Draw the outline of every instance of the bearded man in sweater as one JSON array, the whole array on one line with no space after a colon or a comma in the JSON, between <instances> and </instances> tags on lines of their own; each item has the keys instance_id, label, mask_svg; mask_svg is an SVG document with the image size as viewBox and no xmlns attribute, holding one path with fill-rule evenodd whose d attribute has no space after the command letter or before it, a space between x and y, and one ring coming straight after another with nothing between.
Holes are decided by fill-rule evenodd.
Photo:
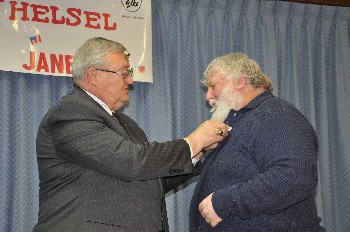
<instances>
[{"instance_id":1,"label":"bearded man in sweater","mask_svg":"<svg viewBox=\"0 0 350 232\"><path fill-rule=\"evenodd\" d=\"M289 103L273 95L271 81L265 76L257 63L243 54L228 54L212 61L206 69L204 82L207 87L206 100L210 103L213 112L212 119L222 120L232 128L225 140L214 149L206 155L200 177L193 194L190 210L190 228L192 232L198 231L243 232L263 232L304 231L314 232L325 231L319 224L321 220L317 215L315 196L318 178L317 167L317 151L318 147L316 134L312 126L302 113Z\"/></svg>"}]
</instances>

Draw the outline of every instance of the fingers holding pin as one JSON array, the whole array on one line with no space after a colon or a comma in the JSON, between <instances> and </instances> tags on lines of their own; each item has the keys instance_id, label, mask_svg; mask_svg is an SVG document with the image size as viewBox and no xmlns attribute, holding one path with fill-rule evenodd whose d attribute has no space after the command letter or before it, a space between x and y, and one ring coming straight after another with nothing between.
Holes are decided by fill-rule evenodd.
<instances>
[{"instance_id":1,"label":"fingers holding pin","mask_svg":"<svg viewBox=\"0 0 350 232\"><path fill-rule=\"evenodd\" d=\"M216 135L224 136L223 137L227 136L227 133L225 133L225 130L221 128L218 128L218 133L217 131ZM227 132L231 131L232 127L228 127L227 130Z\"/></svg>"},{"instance_id":2,"label":"fingers holding pin","mask_svg":"<svg viewBox=\"0 0 350 232\"><path fill-rule=\"evenodd\" d=\"M217 134L217 135L224 136L224 131L221 129L220 128Z\"/></svg>"}]
</instances>

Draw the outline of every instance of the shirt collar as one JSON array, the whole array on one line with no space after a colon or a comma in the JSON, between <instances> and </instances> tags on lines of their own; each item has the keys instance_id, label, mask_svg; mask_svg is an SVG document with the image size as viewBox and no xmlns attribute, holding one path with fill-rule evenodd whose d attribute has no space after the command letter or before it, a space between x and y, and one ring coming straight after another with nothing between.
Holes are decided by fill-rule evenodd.
<instances>
[{"instance_id":1,"label":"shirt collar","mask_svg":"<svg viewBox=\"0 0 350 232\"><path fill-rule=\"evenodd\" d=\"M99 104L112 116L113 112L114 111L111 111L107 105L101 100L97 97L88 91L83 89L82 90L84 91L93 99Z\"/></svg>"}]
</instances>

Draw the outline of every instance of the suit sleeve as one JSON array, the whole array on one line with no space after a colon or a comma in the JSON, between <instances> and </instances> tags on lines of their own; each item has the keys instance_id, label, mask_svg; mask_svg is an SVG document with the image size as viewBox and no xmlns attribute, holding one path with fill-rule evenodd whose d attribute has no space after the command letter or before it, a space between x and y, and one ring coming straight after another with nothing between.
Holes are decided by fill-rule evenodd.
<instances>
[{"instance_id":1,"label":"suit sleeve","mask_svg":"<svg viewBox=\"0 0 350 232\"><path fill-rule=\"evenodd\" d=\"M182 175L174 177L167 177L163 178L164 188L164 192L166 193L178 187L183 184L190 179L199 175L201 170L202 165L202 161L201 160L197 162L193 170L193 173L191 174Z\"/></svg>"},{"instance_id":2,"label":"suit sleeve","mask_svg":"<svg viewBox=\"0 0 350 232\"><path fill-rule=\"evenodd\" d=\"M82 166L126 181L139 180L144 180L167 176L173 176L192 173L193 166L191 162L189 145L182 139L160 143L158 142L136 142L129 139L120 125L113 121L114 119L108 117L93 110L88 111L90 106L77 104L69 109L61 107L53 113L48 123L52 134L52 140L58 155L69 162L73 162ZM143 132L138 126L135 130L139 130Z\"/></svg>"}]
</instances>

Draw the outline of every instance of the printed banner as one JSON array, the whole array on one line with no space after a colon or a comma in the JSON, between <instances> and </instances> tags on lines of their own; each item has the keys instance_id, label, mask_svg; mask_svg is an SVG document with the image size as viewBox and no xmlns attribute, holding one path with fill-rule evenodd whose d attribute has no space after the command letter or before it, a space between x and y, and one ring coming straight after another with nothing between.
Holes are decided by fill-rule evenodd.
<instances>
[{"instance_id":1,"label":"printed banner","mask_svg":"<svg viewBox=\"0 0 350 232\"><path fill-rule=\"evenodd\" d=\"M0 0L0 29L1 33L0 40L0 70L58 76L71 76L71 67L76 49L84 43L90 37L104 37L124 44L131 56L129 58L131 67L134 68L134 81L153 82L152 67L152 44L151 11L151 0L86 0L82 1L60 0L11 1L7 0Z\"/></svg>"}]
</instances>

